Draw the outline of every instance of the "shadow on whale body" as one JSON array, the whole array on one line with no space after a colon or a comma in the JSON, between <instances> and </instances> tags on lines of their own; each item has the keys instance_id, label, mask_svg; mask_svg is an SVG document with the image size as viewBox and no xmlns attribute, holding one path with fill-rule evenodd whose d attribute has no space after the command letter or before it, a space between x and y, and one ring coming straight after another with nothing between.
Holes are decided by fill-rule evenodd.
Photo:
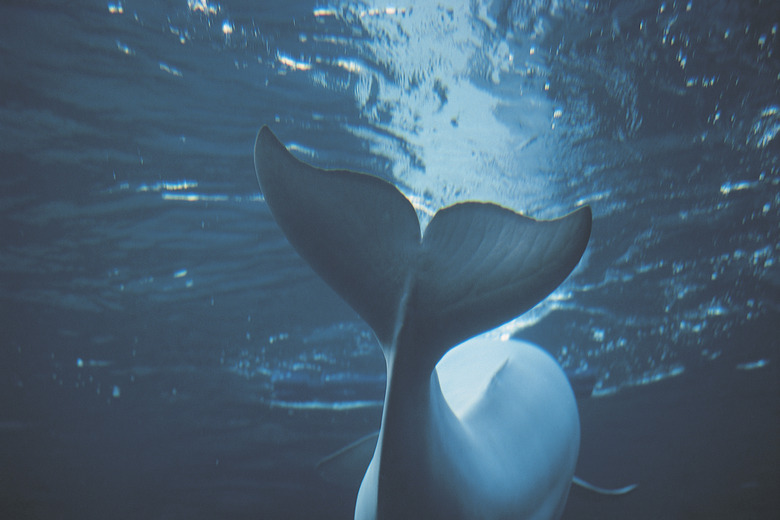
<instances>
[{"instance_id":1,"label":"shadow on whale body","mask_svg":"<svg viewBox=\"0 0 780 520\"><path fill-rule=\"evenodd\" d=\"M526 342L471 339L524 313L555 289L577 265L589 239L592 217L587 205L555 221L537 221L491 203L463 202L438 210L423 235L413 206L394 186L373 176L348 171L318 169L295 159L267 127L260 129L255 146L255 167L263 195L276 221L294 248L333 289L342 296L373 329L383 349L387 366L387 382L382 420L370 463L359 488L355 519L547 519L561 516L573 476L579 448L579 419L573 391L559 366L546 352ZM345 457L370 450L375 439L367 438L339 454Z\"/></svg>"}]
</instances>

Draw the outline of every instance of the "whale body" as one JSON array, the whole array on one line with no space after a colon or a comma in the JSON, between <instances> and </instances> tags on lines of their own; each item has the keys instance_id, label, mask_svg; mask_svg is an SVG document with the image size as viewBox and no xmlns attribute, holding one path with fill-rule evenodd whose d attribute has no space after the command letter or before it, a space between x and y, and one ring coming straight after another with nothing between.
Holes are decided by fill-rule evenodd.
<instances>
[{"instance_id":1,"label":"whale body","mask_svg":"<svg viewBox=\"0 0 780 520\"><path fill-rule=\"evenodd\" d=\"M258 132L254 154L256 173L266 203L289 242L310 265L373 329L383 350L387 367L387 382L381 426L370 463L360 485L355 511L355 519L549 519L561 516L572 480L579 447L579 419L574 395L561 368L545 351L526 342L471 339L520 315L552 292L577 265L589 241L592 217L588 205L554 221L535 220L498 205L481 202L458 203L438 210L423 233L413 206L392 184L370 175L343 170L323 170L297 160L266 126Z\"/></svg>"}]
</instances>

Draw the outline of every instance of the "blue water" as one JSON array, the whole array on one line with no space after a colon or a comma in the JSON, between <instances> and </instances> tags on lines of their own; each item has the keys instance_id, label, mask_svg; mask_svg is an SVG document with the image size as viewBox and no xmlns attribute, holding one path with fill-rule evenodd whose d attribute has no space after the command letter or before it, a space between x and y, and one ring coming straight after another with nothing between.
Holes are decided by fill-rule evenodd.
<instances>
[{"instance_id":1,"label":"blue water","mask_svg":"<svg viewBox=\"0 0 780 520\"><path fill-rule=\"evenodd\" d=\"M86 1L76 2L3 2L0 6L0 513L3 518L350 518L356 491L320 481L313 468L318 459L379 427L384 363L371 331L296 255L270 217L256 182L251 151L258 127L268 123L297 156L314 164L370 172L393 182L413 201L423 222L445 204L472 199L493 201L538 218L557 217L587 202L594 210L593 234L584 259L569 279L538 307L492 334L532 340L550 351L567 370L595 373L594 396L580 401L583 434L579 474L607 485L641 482L634 495L606 501L573 492L565 518L776 518L780 477L780 352L780 10L771 2L473 2L462 0L399 3L329 2Z\"/></svg>"}]
</instances>

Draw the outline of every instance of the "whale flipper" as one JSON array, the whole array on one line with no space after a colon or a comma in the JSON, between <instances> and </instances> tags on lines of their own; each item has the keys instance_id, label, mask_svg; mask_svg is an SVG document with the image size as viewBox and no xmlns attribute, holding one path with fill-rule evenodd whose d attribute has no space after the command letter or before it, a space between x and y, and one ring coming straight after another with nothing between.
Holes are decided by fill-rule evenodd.
<instances>
[{"instance_id":1,"label":"whale flipper","mask_svg":"<svg viewBox=\"0 0 780 520\"><path fill-rule=\"evenodd\" d=\"M604 488L593 485L574 475L573 480L573 484L577 485L589 491L599 494L613 496L617 496L626 494L632 491L638 487L638 484L633 484L619 488Z\"/></svg>"},{"instance_id":2,"label":"whale flipper","mask_svg":"<svg viewBox=\"0 0 780 520\"><path fill-rule=\"evenodd\" d=\"M316 469L319 475L325 480L348 489L353 489L357 487L371 459L378 436L378 431L365 436L320 460L317 464ZM607 496L618 496L627 494L637 488L639 484L633 484L617 488L603 488L590 483L574 475L572 479L572 483L588 491Z\"/></svg>"},{"instance_id":3,"label":"whale flipper","mask_svg":"<svg viewBox=\"0 0 780 520\"><path fill-rule=\"evenodd\" d=\"M365 436L329 455L320 460L316 466L317 473L325 480L348 489L357 489L372 458L377 443L379 431L365 435Z\"/></svg>"}]
</instances>

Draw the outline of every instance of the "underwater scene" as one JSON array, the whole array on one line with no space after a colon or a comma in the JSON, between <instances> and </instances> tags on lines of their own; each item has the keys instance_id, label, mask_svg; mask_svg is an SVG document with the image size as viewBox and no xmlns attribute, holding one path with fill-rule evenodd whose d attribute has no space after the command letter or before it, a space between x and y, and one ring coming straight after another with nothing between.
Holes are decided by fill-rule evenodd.
<instances>
[{"instance_id":1,"label":"underwater scene","mask_svg":"<svg viewBox=\"0 0 780 520\"><path fill-rule=\"evenodd\" d=\"M81 0L70 2L9 0L0 8L0 519L352 519L363 471L337 478L322 471L322 460L380 429L387 378L385 359L374 331L296 252L272 215L255 173L254 139L266 124L295 158L318 168L366 172L395 186L409 200L424 230L439 209L465 201L491 202L536 219L555 219L587 205L593 211L590 241L574 271L536 306L483 336L492 340L522 340L538 345L557 361L574 389L581 433L575 476L601 488L632 490L611 496L575 484L569 492L562 519L775 519L780 513L780 10L774 1L410 0L406 2L301 0Z\"/></svg>"}]
</instances>

